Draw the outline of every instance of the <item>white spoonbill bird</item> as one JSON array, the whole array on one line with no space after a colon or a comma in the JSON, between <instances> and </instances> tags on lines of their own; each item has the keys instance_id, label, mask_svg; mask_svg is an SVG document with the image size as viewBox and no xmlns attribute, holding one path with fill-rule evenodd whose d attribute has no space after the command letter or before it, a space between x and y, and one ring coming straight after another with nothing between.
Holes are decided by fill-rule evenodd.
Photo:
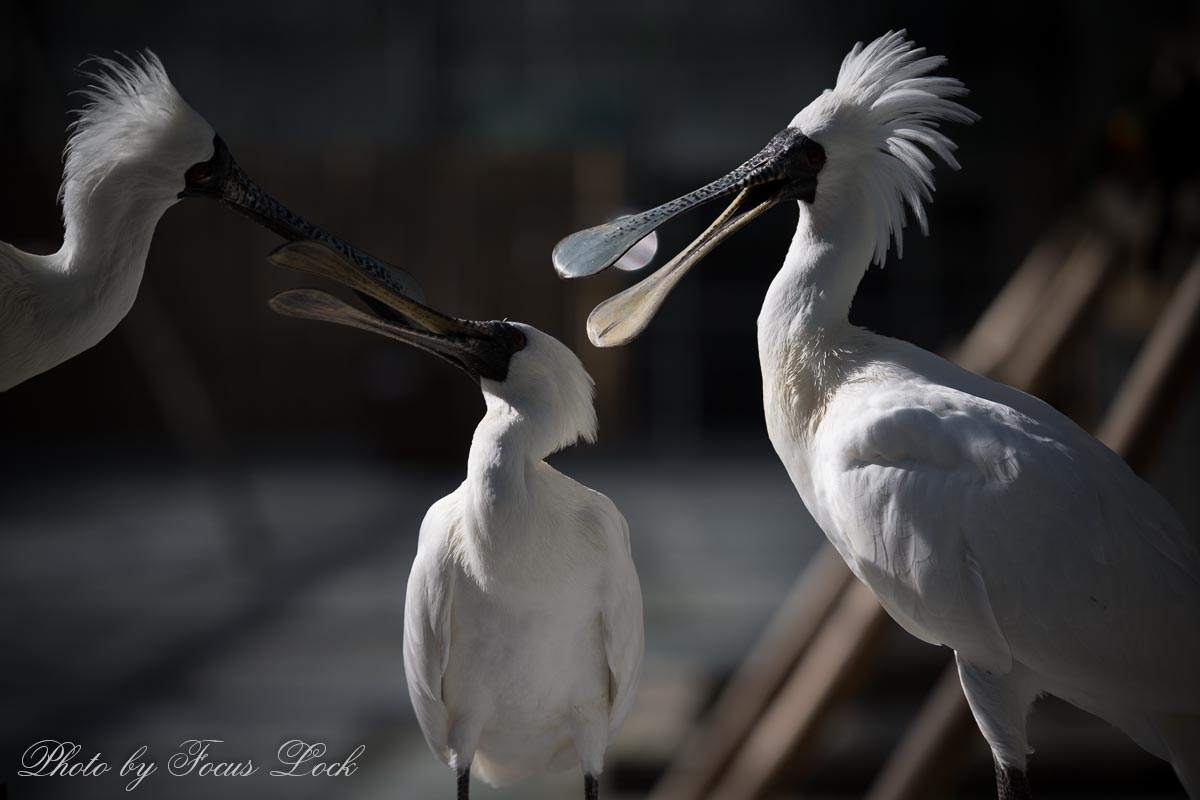
<instances>
[{"instance_id":1,"label":"white spoonbill bird","mask_svg":"<svg viewBox=\"0 0 1200 800\"><path fill-rule=\"evenodd\" d=\"M957 167L942 122L970 122L975 116L954 99L967 91L958 80L929 74L945 61L914 46L902 31L853 48L842 63L835 87L814 100L758 154L725 178L644 214L572 235L555 247L555 265L570 278L602 270L629 244L674 215L722 195L737 197L702 236L648 279L597 307L588 323L597 345L623 344L640 333L681 275L726 237L778 202L796 199L800 221L782 266L769 288L757 323L768 434L807 508L852 570L896 621L919 639L954 648L964 693L995 758L1000 797L1026 797L1026 717L1036 696L1047 691L1110 721L1149 751L1171 762L1190 796L1200 799L1200 548L1169 506L1117 456L1063 415L1034 397L974 374L917 347L850 325L847 310L870 262L882 263L894 235L899 252L906 204L925 230L924 204L933 188L931 153Z\"/></svg>"},{"instance_id":2,"label":"white spoonbill bird","mask_svg":"<svg viewBox=\"0 0 1200 800\"><path fill-rule=\"evenodd\" d=\"M97 58L92 86L81 93L89 100L76 121L66 149L64 176L60 192L65 229L62 247L53 255L34 255L0 241L0 392L82 353L103 339L125 316L136 298L154 230L162 214L182 197L207 197L218 200L290 240L313 238L330 242L354 259L358 266L395 285L396 289L420 296L414 280L404 272L377 261L306 222L259 189L235 163L229 151L212 127L179 95L158 58L150 51L122 62Z\"/></svg>"},{"instance_id":3,"label":"white spoonbill bird","mask_svg":"<svg viewBox=\"0 0 1200 800\"><path fill-rule=\"evenodd\" d=\"M427 351L466 371L480 385L487 409L473 436L464 483L426 512L408 585L404 631L404 659L409 693L424 735L434 754L458 773L458 798L467 798L470 771L493 786L539 772L582 764L586 798L596 798L605 749L633 702L644 648L642 601L625 519L609 499L551 468L543 459L580 439L595 441L597 423L593 403L593 383L576 356L556 339L527 325L505 321L477 322L454 319L372 282L336 252L314 241L282 246L272 257L276 263L338 280L390 307L400 315L392 321L348 306L332 296L313 290L290 290L271 300L274 310L290 316L333 322L378 333Z\"/></svg>"}]
</instances>

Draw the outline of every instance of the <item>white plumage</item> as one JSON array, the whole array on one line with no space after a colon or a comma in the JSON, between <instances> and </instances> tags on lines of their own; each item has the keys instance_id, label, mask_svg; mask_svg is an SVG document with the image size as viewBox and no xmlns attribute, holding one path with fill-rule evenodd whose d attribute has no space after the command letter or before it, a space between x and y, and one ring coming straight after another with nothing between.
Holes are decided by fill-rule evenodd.
<instances>
[{"instance_id":1,"label":"white plumage","mask_svg":"<svg viewBox=\"0 0 1200 800\"><path fill-rule=\"evenodd\" d=\"M544 457L580 438L593 441L596 427L591 382L575 355L557 341L525 325L528 345L514 356L505 382L481 381L488 410L473 436L465 483L430 508L422 525L418 550L409 580L405 616L405 666L410 695L430 747L442 761L499 786L535 772L563 769L580 762L586 775L599 775L606 747L632 704L643 652L642 603L625 520L608 498L579 484L545 464Z\"/></svg>"},{"instance_id":2,"label":"white plumage","mask_svg":"<svg viewBox=\"0 0 1200 800\"><path fill-rule=\"evenodd\" d=\"M1149 751L1171 761L1192 798L1200 795L1200 547L1166 503L1118 457L1060 413L1034 397L973 374L919 348L855 327L847 319L852 299L870 262L883 262L894 236L899 251L907 207L925 229L924 205L933 190L931 154L954 167L953 144L939 128L943 122L969 122L976 116L954 100L966 91L956 79L929 75L944 59L926 56L899 31L853 49L843 62L836 85L813 101L764 150L729 175L691 194L625 221L573 234L555 248L555 265L568 278L603 270L632 240L692 206L735 193L733 204L700 238L658 272L598 307L588 322L593 341L603 346L628 342L644 328L677 280L722 239L783 199L798 199L799 223L782 267L771 283L758 318L758 340L768 434L805 504L855 574L902 626L919 638L955 649L965 694L995 757L1001 797L1026 797L1026 716L1037 694L1051 692L1116 724Z\"/></svg>"},{"instance_id":3,"label":"white plumage","mask_svg":"<svg viewBox=\"0 0 1200 800\"><path fill-rule=\"evenodd\" d=\"M914 346L859 331L844 331L837 354L826 365L820 407L806 411L786 383L814 379L814 365L763 357L769 435L807 506L857 577L869 586L893 618L919 639L954 648L968 699L996 757L1004 764L1023 771L1028 750L1024 723L1031 701L1042 692L1051 692L1118 725L1146 749L1173 762L1186 782L1200 746L1200 644L1196 632L1200 553L1173 513L1119 458L1055 410L1032 397L959 368Z\"/></svg>"},{"instance_id":4,"label":"white plumage","mask_svg":"<svg viewBox=\"0 0 1200 800\"><path fill-rule=\"evenodd\" d=\"M898 256L902 256L906 203L916 217L923 233L929 233L924 203L932 200L934 164L923 149L927 148L955 170L959 166L953 154L956 146L939 128L942 121L970 123L979 117L953 99L968 92L958 79L927 74L946 62L943 56L924 56L924 49L912 47L901 32L889 34L865 46L857 43L843 60L834 89L823 93L794 118L789 127L808 133L825 148L828 158L819 181L826 200L834 193L855 189L869 208L874 242L872 260L882 265L894 237Z\"/></svg>"},{"instance_id":5,"label":"white plumage","mask_svg":"<svg viewBox=\"0 0 1200 800\"><path fill-rule=\"evenodd\" d=\"M533 774L581 764L587 799L595 800L606 748L633 703L644 649L641 594L625 519L608 498L574 481L545 463L546 457L580 440L595 441L597 427L592 381L575 354L554 338L521 323L459 321L363 278L353 264L324 246L304 242L284 246L272 258L279 264L340 281L387 305L397 315L394 321L349 306L322 291L287 291L272 300L274 310L296 317L337 323L385 335L429 352L462 369L479 382L487 409L473 436L464 483L429 509L423 522L406 594L403 656L409 692L420 725L433 754L458 772L459 799L467 797L471 773L496 786Z\"/></svg>"},{"instance_id":6,"label":"white plumage","mask_svg":"<svg viewBox=\"0 0 1200 800\"><path fill-rule=\"evenodd\" d=\"M66 151L64 177L60 191L65 229L63 244L55 254L42 256L25 253L0 241L0 392L87 350L109 333L129 311L137 294L154 230L162 214L180 198L188 168L213 157L215 133L210 125L186 103L172 85L160 61L148 50L141 58L124 63L98 58L92 86L83 92L88 101L75 123Z\"/></svg>"}]
</instances>

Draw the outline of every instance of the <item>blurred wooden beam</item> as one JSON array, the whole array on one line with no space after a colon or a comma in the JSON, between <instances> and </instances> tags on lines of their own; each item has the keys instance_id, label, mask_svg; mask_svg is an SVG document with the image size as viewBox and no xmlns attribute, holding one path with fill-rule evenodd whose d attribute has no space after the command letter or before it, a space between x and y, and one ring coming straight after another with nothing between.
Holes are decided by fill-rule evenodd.
<instances>
[{"instance_id":1,"label":"blurred wooden beam","mask_svg":"<svg viewBox=\"0 0 1200 800\"><path fill-rule=\"evenodd\" d=\"M1071 250L1064 263L1037 301L1027 329L1022 335L1020 344L993 374L997 380L1031 393L1039 394L1050 369L1092 307L1118 257L1118 248L1106 234L1095 230L1084 235Z\"/></svg>"},{"instance_id":2,"label":"blurred wooden beam","mask_svg":"<svg viewBox=\"0 0 1200 800\"><path fill-rule=\"evenodd\" d=\"M1197 339L1200 332L1200 257L1196 257L1182 278L1117 394L1096 437L1126 459L1135 470L1144 469L1160 441L1162 431L1174 405L1182 396L1183 382L1193 376L1197 359Z\"/></svg>"},{"instance_id":3,"label":"blurred wooden beam","mask_svg":"<svg viewBox=\"0 0 1200 800\"><path fill-rule=\"evenodd\" d=\"M1193 367L1198 355L1197 334L1200 330L1200 257L1196 258L1183 277L1120 388L1096 436L1137 469L1145 469L1161 439L1162 428L1180 394L1175 387L1195 374ZM890 757L868 796L868 800L925 800L943 795L960 769L966 752L967 734L975 729L971 713L962 693L955 665L951 662L900 743Z\"/></svg>"},{"instance_id":4,"label":"blurred wooden beam","mask_svg":"<svg viewBox=\"0 0 1200 800\"><path fill-rule=\"evenodd\" d=\"M839 554L830 546L824 544L813 557L758 641L731 678L707 716L684 743L651 796L656 800L702 797L725 768L787 678L852 581L852 575Z\"/></svg>"},{"instance_id":5,"label":"blurred wooden beam","mask_svg":"<svg viewBox=\"0 0 1200 800\"><path fill-rule=\"evenodd\" d=\"M1036 316L1040 301L1059 272L1068 253L1077 243L1079 236L1078 224L1065 219L1038 241L974 325L961 344L946 355L958 364L982 374L995 374L1002 364L1012 356L1014 348Z\"/></svg>"},{"instance_id":6,"label":"blurred wooden beam","mask_svg":"<svg viewBox=\"0 0 1200 800\"><path fill-rule=\"evenodd\" d=\"M972 715L963 695L956 667L952 658L899 744L893 751L866 797L866 800L929 800L944 796L965 760L971 745L981 742Z\"/></svg>"},{"instance_id":7,"label":"blurred wooden beam","mask_svg":"<svg viewBox=\"0 0 1200 800\"><path fill-rule=\"evenodd\" d=\"M873 595L859 582L851 581L803 658L793 671L709 796L715 800L749 800L763 796L773 784L792 754L804 750L818 731L818 723L842 696L858 667L864 666L887 621Z\"/></svg>"}]
</instances>

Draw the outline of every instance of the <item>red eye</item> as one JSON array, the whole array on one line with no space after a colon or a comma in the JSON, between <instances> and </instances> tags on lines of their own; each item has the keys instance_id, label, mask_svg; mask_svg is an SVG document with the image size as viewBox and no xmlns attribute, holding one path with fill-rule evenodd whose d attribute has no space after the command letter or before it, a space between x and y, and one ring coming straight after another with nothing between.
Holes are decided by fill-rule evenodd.
<instances>
[{"instance_id":1,"label":"red eye","mask_svg":"<svg viewBox=\"0 0 1200 800\"><path fill-rule=\"evenodd\" d=\"M824 148L815 141L806 138L801 151L802 156L809 165L815 167L819 167L823 165L826 159Z\"/></svg>"},{"instance_id":2,"label":"red eye","mask_svg":"<svg viewBox=\"0 0 1200 800\"><path fill-rule=\"evenodd\" d=\"M206 180L211 176L212 172L210 163L203 162L194 165L187 171L186 176L187 180L194 182L198 182Z\"/></svg>"}]
</instances>

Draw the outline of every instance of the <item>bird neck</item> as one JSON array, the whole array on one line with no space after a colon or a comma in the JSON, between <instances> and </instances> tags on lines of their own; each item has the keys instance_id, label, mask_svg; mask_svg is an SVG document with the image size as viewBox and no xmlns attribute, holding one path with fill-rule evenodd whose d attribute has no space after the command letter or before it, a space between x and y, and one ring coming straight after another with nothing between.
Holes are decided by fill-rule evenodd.
<instances>
[{"instance_id":1,"label":"bird neck","mask_svg":"<svg viewBox=\"0 0 1200 800\"><path fill-rule=\"evenodd\" d=\"M149 191L136 177L115 168L102 177L87 181L68 178L63 195L65 229L63 246L50 260L60 274L54 319L49 321L71 341L63 343L68 357L93 345L109 333L128 313L137 295L155 228L162 215L177 199Z\"/></svg>"},{"instance_id":2,"label":"bird neck","mask_svg":"<svg viewBox=\"0 0 1200 800\"><path fill-rule=\"evenodd\" d=\"M503 524L527 506L528 483L533 469L548 454L533 446L536 442L531 421L527 415L495 396L485 393L487 412L475 430L468 460L467 486L470 499L470 513L481 525L472 526L475 530L490 531L505 528Z\"/></svg>"},{"instance_id":3,"label":"bird neck","mask_svg":"<svg viewBox=\"0 0 1200 800\"><path fill-rule=\"evenodd\" d=\"M783 264L770 286L758 319L759 349L766 403L798 409L804 418L817 409L828 388L836 378L839 356L854 330L848 320L848 313L858 286L870 262L873 250L871 208L858 189L809 204L799 202L799 223Z\"/></svg>"},{"instance_id":4,"label":"bird neck","mask_svg":"<svg viewBox=\"0 0 1200 800\"><path fill-rule=\"evenodd\" d=\"M796 230L783 264L770 286L759 319L760 334L777 337L818 337L825 331L836 331L848 324L848 313L858 286L870 262L873 250L871 209L862 193L856 189L832 198L824 198L812 204L798 202L799 216Z\"/></svg>"},{"instance_id":5,"label":"bird neck","mask_svg":"<svg viewBox=\"0 0 1200 800\"><path fill-rule=\"evenodd\" d=\"M177 199L151 196L132 180L115 172L91 185L69 180L63 196L65 231L63 244L57 256L59 267L80 281L97 280L112 288L121 283L131 284L134 294L141 278L154 231L161 217Z\"/></svg>"},{"instance_id":6,"label":"bird neck","mask_svg":"<svg viewBox=\"0 0 1200 800\"><path fill-rule=\"evenodd\" d=\"M128 312L136 297L155 224L171 202L148 202L136 186L115 180L103 180L86 193L80 184L68 185L64 198L65 235L62 247L49 256L30 255L8 246L8 254L0 252L0 293L8 296L0 300L0 326L8 336L0 345L0 389L64 362L91 347L110 333Z\"/></svg>"}]
</instances>

